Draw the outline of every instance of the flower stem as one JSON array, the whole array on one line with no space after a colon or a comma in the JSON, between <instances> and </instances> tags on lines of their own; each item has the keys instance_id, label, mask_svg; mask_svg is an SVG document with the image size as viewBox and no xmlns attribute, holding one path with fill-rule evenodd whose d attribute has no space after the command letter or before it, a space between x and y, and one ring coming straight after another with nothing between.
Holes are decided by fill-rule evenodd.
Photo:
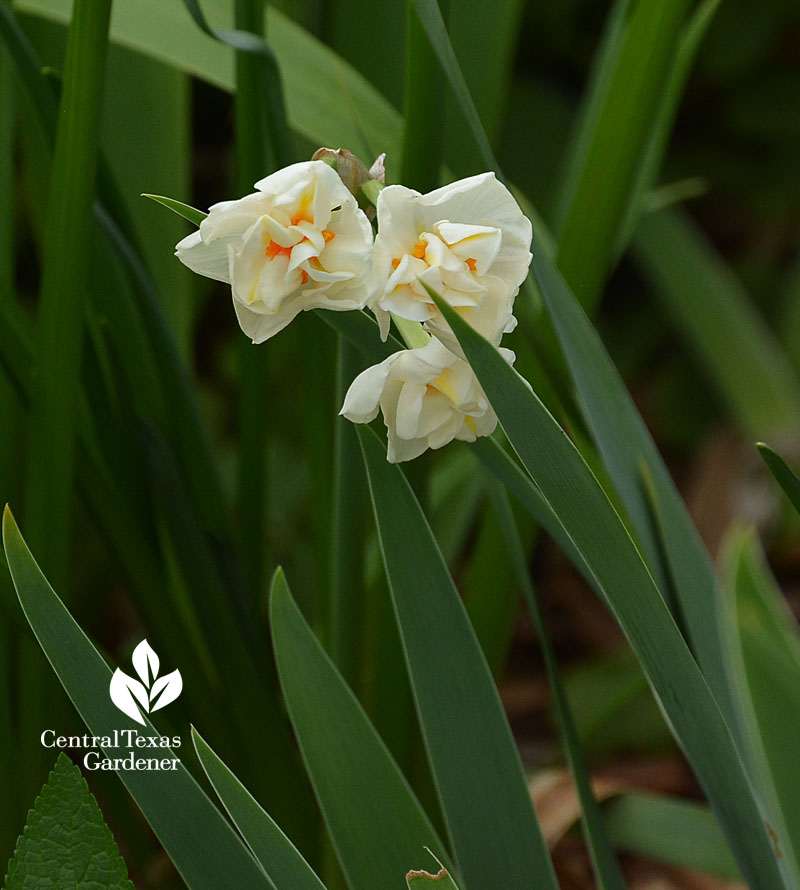
<instances>
[{"instance_id":1,"label":"flower stem","mask_svg":"<svg viewBox=\"0 0 800 890\"><path fill-rule=\"evenodd\" d=\"M409 349L421 348L427 345L430 340L430 335L425 332L422 326L419 322L407 320L392 313L392 319L398 331Z\"/></svg>"},{"instance_id":2,"label":"flower stem","mask_svg":"<svg viewBox=\"0 0 800 890\"><path fill-rule=\"evenodd\" d=\"M405 100L405 125L401 175L400 181L407 186L425 192L435 189L439 185L442 149L442 123L444 114L443 91L439 86L441 74L437 58L425 31L420 22L413 1L408 1L408 21Z\"/></svg>"},{"instance_id":3,"label":"flower stem","mask_svg":"<svg viewBox=\"0 0 800 890\"><path fill-rule=\"evenodd\" d=\"M269 377L268 350L258 348L243 340L239 347L240 382L239 389L239 451L238 484L239 540L242 564L253 601L259 601L265 584L268 561L268 544L267 515L268 507L266 442L267 438L267 412L263 410L267 400ZM237 187L240 194L251 192L254 182L269 172L265 106L260 91L262 59L254 53L238 52L236 56L236 87L235 102ZM261 35L264 29L264 0L236 0L235 21L238 29Z\"/></svg>"},{"instance_id":4,"label":"flower stem","mask_svg":"<svg viewBox=\"0 0 800 890\"><path fill-rule=\"evenodd\" d=\"M26 477L25 521L27 537L52 582L63 589L70 553L70 519L75 457L77 405L80 383L84 304L99 133L111 0L75 0L68 36L62 96L52 169L48 209L43 240L42 279L40 294L38 372L34 383L29 432Z\"/></svg>"},{"instance_id":5,"label":"flower stem","mask_svg":"<svg viewBox=\"0 0 800 890\"><path fill-rule=\"evenodd\" d=\"M349 421L342 417L336 420L330 591L330 650L333 658L345 678L352 688L357 689L363 640L361 632L364 618L363 553L364 509L366 498L362 460L355 429ZM337 390L337 406L342 404L345 393L362 366L359 352L340 335L338 347Z\"/></svg>"}]
</instances>

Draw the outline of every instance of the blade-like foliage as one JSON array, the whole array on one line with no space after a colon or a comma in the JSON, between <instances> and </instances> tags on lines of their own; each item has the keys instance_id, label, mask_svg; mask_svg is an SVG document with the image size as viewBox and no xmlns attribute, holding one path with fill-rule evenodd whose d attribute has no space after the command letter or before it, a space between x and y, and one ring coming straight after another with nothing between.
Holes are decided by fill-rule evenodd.
<instances>
[{"instance_id":1,"label":"blade-like foliage","mask_svg":"<svg viewBox=\"0 0 800 890\"><path fill-rule=\"evenodd\" d=\"M595 81L603 91L602 100L590 103L591 115L584 116L582 124L591 134L581 139L586 145L583 162L575 171L576 176L565 183L566 207L559 240L558 265L585 307L591 310L596 304L602 285L611 263L618 234L623 226L643 153L664 96L664 88L674 61L680 32L690 5L688 0L641 0L629 6L622 36L613 32L618 51L601 57L604 64L611 63L609 73Z\"/></svg>"},{"instance_id":2,"label":"blade-like foliage","mask_svg":"<svg viewBox=\"0 0 800 890\"><path fill-rule=\"evenodd\" d=\"M689 644L726 719L733 713L725 670L718 620L719 588L712 564L647 429L599 337L550 258L543 254L536 259L534 271L539 288L551 316L579 394L582 412L626 511L632 522L652 573L662 594L666 596L673 587L678 606L674 616L684 625ZM656 522L642 472L645 466L657 500L660 524Z\"/></svg>"},{"instance_id":3,"label":"blade-like foliage","mask_svg":"<svg viewBox=\"0 0 800 890\"><path fill-rule=\"evenodd\" d=\"M623 890L625 882L609 841L591 785L575 722L566 694L556 656L529 573L514 516L504 487L495 481L490 490L495 511L499 518L506 547L539 637L557 718L570 769L580 802L584 835L591 857L595 879L600 890Z\"/></svg>"},{"instance_id":4,"label":"blade-like foliage","mask_svg":"<svg viewBox=\"0 0 800 890\"><path fill-rule=\"evenodd\" d=\"M208 214L189 205L171 198L152 194L143 194L142 197L148 198L162 205L188 221L198 226L206 217Z\"/></svg>"},{"instance_id":5,"label":"blade-like foliage","mask_svg":"<svg viewBox=\"0 0 800 890\"><path fill-rule=\"evenodd\" d=\"M557 887L552 866L526 789L518 753L494 683L461 600L421 508L400 468L387 463L384 446L370 429L358 429L365 460L381 548L423 734L455 856L466 888Z\"/></svg>"},{"instance_id":6,"label":"blade-like foliage","mask_svg":"<svg viewBox=\"0 0 800 890\"><path fill-rule=\"evenodd\" d=\"M76 410L79 398L84 306L90 259L90 245L95 174L99 145L99 125L111 5L111 0L76 0L68 37L61 108L57 126L44 235L38 314L39 337L38 370L33 386L27 446L25 509L31 536L41 550L43 560L57 578L64 580L68 565L70 521L76 445Z\"/></svg>"},{"instance_id":7,"label":"blade-like foliage","mask_svg":"<svg viewBox=\"0 0 800 890\"><path fill-rule=\"evenodd\" d=\"M399 114L368 81L318 40L290 19L271 7L267 16L267 33L285 84L287 113L290 127L319 145L342 146L371 157L382 151L399 163L402 146L402 120ZM160 0L137 0L116 4L111 30L111 39L125 46L138 50L229 91L233 90L235 82L233 56L226 46L212 41L197 27L180 3L165 3ZM71 0L22 0L14 5L20 10L64 22L69 21ZM232 5L224 0L205 0L203 9L213 21L232 23Z\"/></svg>"},{"instance_id":8,"label":"blade-like foliage","mask_svg":"<svg viewBox=\"0 0 800 890\"><path fill-rule=\"evenodd\" d=\"M783 596L769 570L754 533L748 529L730 533L726 549L730 659L732 674L738 678L737 706L754 772L775 803L776 821L771 822L769 829L775 845L794 872L796 882L800 883L798 868L800 821L796 790L800 785L800 762L792 755L800 722L800 639L796 619L788 609Z\"/></svg>"},{"instance_id":9,"label":"blade-like foliage","mask_svg":"<svg viewBox=\"0 0 800 890\"><path fill-rule=\"evenodd\" d=\"M640 223L634 240L635 254L661 303L738 421L748 434L759 437L800 429L800 381L776 337L769 329L747 293L695 223L679 209L671 208L647 215Z\"/></svg>"},{"instance_id":10,"label":"blade-like foliage","mask_svg":"<svg viewBox=\"0 0 800 890\"><path fill-rule=\"evenodd\" d=\"M789 467L786 463L770 446L763 443L758 443L757 447L762 458L796 510L800 513L800 479Z\"/></svg>"},{"instance_id":11,"label":"blade-like foliage","mask_svg":"<svg viewBox=\"0 0 800 890\"><path fill-rule=\"evenodd\" d=\"M261 869L222 816L185 768L180 763L175 771L118 770L118 774L191 890L215 890L229 885L270 890L271 886ZM91 733L97 736L114 736L114 730L135 727L133 721L122 716L107 695L112 673L100 654L73 619L40 570L22 538L10 511L6 508L3 519L3 541L10 570L25 616L58 677ZM139 756L139 747L121 747L104 752L111 757ZM146 736L161 736L148 721L140 734ZM176 757L169 748L160 748L159 757Z\"/></svg>"},{"instance_id":12,"label":"blade-like foliage","mask_svg":"<svg viewBox=\"0 0 800 890\"><path fill-rule=\"evenodd\" d=\"M324 886L313 870L289 839L232 772L193 727L192 739L197 756L211 784L236 827L277 890L325 890Z\"/></svg>"},{"instance_id":13,"label":"blade-like foliage","mask_svg":"<svg viewBox=\"0 0 800 890\"><path fill-rule=\"evenodd\" d=\"M454 331L518 455L595 576L637 656L686 755L705 790L737 854L743 872L754 890L785 885L764 824L763 803L756 797L721 711L686 645L636 547L601 487L568 437L521 378L508 366L496 349L465 323L438 295L431 294Z\"/></svg>"},{"instance_id":14,"label":"blade-like foliage","mask_svg":"<svg viewBox=\"0 0 800 890\"><path fill-rule=\"evenodd\" d=\"M729 880L740 880L740 874L725 838L713 813L703 804L658 795L657 794L623 794L603 805L603 815L610 838L619 849L685 868L691 868L710 873Z\"/></svg>"},{"instance_id":15,"label":"blade-like foliage","mask_svg":"<svg viewBox=\"0 0 800 890\"><path fill-rule=\"evenodd\" d=\"M311 631L289 591L283 573L279 570L273 581L270 610L272 634L278 671L289 714L314 788L343 871L352 890L370 890L398 882L427 845L442 859L446 859L446 852L414 794L358 702Z\"/></svg>"}]
</instances>

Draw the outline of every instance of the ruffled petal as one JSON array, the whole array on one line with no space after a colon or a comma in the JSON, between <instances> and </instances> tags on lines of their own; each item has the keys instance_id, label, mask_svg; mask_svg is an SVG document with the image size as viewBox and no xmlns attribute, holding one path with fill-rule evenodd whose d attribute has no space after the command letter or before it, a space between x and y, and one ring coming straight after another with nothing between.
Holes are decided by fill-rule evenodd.
<instances>
[{"instance_id":1,"label":"ruffled petal","mask_svg":"<svg viewBox=\"0 0 800 890\"><path fill-rule=\"evenodd\" d=\"M355 423L367 423L373 420L377 415L379 406L389 375L390 367L397 354L393 354L379 364L368 368L360 373L351 384L346 394L340 414Z\"/></svg>"},{"instance_id":2,"label":"ruffled petal","mask_svg":"<svg viewBox=\"0 0 800 890\"><path fill-rule=\"evenodd\" d=\"M227 283L230 282L229 272L228 247L238 241L240 236L233 238L221 238L208 244L204 243L198 230L181 240L176 246L175 255L191 270L203 276Z\"/></svg>"}]
</instances>

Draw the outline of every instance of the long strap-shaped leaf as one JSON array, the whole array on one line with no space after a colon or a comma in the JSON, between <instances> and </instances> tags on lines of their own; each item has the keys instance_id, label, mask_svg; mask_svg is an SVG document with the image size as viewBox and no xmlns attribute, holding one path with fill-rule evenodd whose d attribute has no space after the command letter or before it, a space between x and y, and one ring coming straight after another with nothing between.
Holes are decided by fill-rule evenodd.
<instances>
[{"instance_id":1,"label":"long strap-shaped leaf","mask_svg":"<svg viewBox=\"0 0 800 890\"><path fill-rule=\"evenodd\" d=\"M640 0L630 6L623 33L617 40L618 50L603 60L611 69L595 82L602 92L602 99L593 97L592 114L583 119L581 142L585 143L583 162L566 186L568 194L561 200L566 206L559 244L558 263L582 303L591 310L595 307L612 259L618 234L624 222L642 159L661 105L665 100L667 79L674 64L680 33L691 4L686 0Z\"/></svg>"},{"instance_id":2,"label":"long strap-shaped leaf","mask_svg":"<svg viewBox=\"0 0 800 890\"><path fill-rule=\"evenodd\" d=\"M455 856L467 890L514 890L534 887L540 890L557 887L552 865L527 792L519 758L493 679L458 593L426 519L401 469L386 462L384 446L370 429L358 429L365 460L381 548L424 738Z\"/></svg>"},{"instance_id":3,"label":"long strap-shaped leaf","mask_svg":"<svg viewBox=\"0 0 800 890\"><path fill-rule=\"evenodd\" d=\"M719 708L634 543L597 480L563 430L524 382L503 360L496 349L472 329L439 296L432 296L454 331L506 433L522 461L595 576L643 668L675 734L713 806L752 890L769 890L792 885L784 881L764 824L765 815L749 782L740 757Z\"/></svg>"},{"instance_id":4,"label":"long strap-shaped leaf","mask_svg":"<svg viewBox=\"0 0 800 890\"><path fill-rule=\"evenodd\" d=\"M351 890L371 890L398 885L407 871L418 861L426 845L443 861L447 861L446 852L435 831L385 745L333 663L311 631L291 595L283 574L279 569L273 582L270 609L272 635L278 671L289 714L332 840Z\"/></svg>"},{"instance_id":5,"label":"long strap-shaped leaf","mask_svg":"<svg viewBox=\"0 0 800 890\"><path fill-rule=\"evenodd\" d=\"M453 49L440 8L436 0L412 0L420 22L425 30L432 47L461 107L466 122L475 140L479 152L489 169L500 171L486 133Z\"/></svg>"},{"instance_id":6,"label":"long strap-shaped leaf","mask_svg":"<svg viewBox=\"0 0 800 890\"><path fill-rule=\"evenodd\" d=\"M166 850L190 890L217 890L221 887L235 886L255 890L273 890L264 873L219 812L185 768L180 764L176 771L119 770L118 774ZM108 695L111 671L100 654L69 613L40 570L24 541L10 511L7 507L3 517L3 540L10 571L24 612L37 639L70 698L92 734L98 736L113 736L115 730L134 728L135 724L116 709ZM121 748L105 751L109 757L142 756L142 748ZM139 735L154 736L159 735L149 722ZM159 748L159 759L176 756L167 748Z\"/></svg>"},{"instance_id":7,"label":"long strap-shaped leaf","mask_svg":"<svg viewBox=\"0 0 800 890\"><path fill-rule=\"evenodd\" d=\"M251 54L260 60L260 87L267 109L266 124L268 137L267 144L270 166L275 167L287 165L293 153L283 96L280 73L276 57L265 41L257 34L242 30L226 30L213 28L206 19L198 0L184 0L184 4L196 23L206 34L241 53Z\"/></svg>"},{"instance_id":8,"label":"long strap-shaped leaf","mask_svg":"<svg viewBox=\"0 0 800 890\"><path fill-rule=\"evenodd\" d=\"M555 327L578 391L583 412L593 437L625 508L633 523L651 566L661 562L659 535L660 531L689 643L729 725L734 726L733 711L725 668L718 622L719 584L709 557L647 429L598 335L550 258L542 252L534 264L534 275ZM662 529L655 529L641 471L643 462L651 477L661 513Z\"/></svg>"},{"instance_id":9,"label":"long strap-shaped leaf","mask_svg":"<svg viewBox=\"0 0 800 890\"><path fill-rule=\"evenodd\" d=\"M635 236L634 251L646 277L684 340L705 369L707 378L727 403L732 414L746 432L754 437L800 429L800 381L777 337L771 330L750 296L691 217L677 208L669 208L646 216L640 223Z\"/></svg>"},{"instance_id":10,"label":"long strap-shaped leaf","mask_svg":"<svg viewBox=\"0 0 800 890\"><path fill-rule=\"evenodd\" d=\"M800 513L800 479L779 455L768 445L764 443L757 443L757 447L762 458L798 513Z\"/></svg>"},{"instance_id":11,"label":"long strap-shaped leaf","mask_svg":"<svg viewBox=\"0 0 800 890\"><path fill-rule=\"evenodd\" d=\"M770 825L772 839L794 873L797 887L800 883L798 860L800 852L800 811L797 800L797 790L800 785L800 760L785 754L796 745L800 716L800 638L795 617L788 608L783 594L772 575L753 529L738 529L729 533L725 550L725 580L729 598L727 618L731 672L739 680L737 702L753 774L759 776L766 797L772 802L777 820Z\"/></svg>"},{"instance_id":12,"label":"long strap-shaped leaf","mask_svg":"<svg viewBox=\"0 0 800 890\"><path fill-rule=\"evenodd\" d=\"M58 578L66 577L69 557L69 534L76 445L76 411L80 390L80 375L83 334L84 298L90 264L91 215L99 141L99 113L101 109L111 0L76 0L68 34L61 111L57 128L42 251L42 274L38 313L38 370L33 384L27 445L25 504L31 534L42 552L42 558Z\"/></svg>"},{"instance_id":13,"label":"long strap-shaped leaf","mask_svg":"<svg viewBox=\"0 0 800 890\"><path fill-rule=\"evenodd\" d=\"M488 491L503 532L503 538L539 638L553 701L570 770L581 805L583 832L592 860L594 874L599 890L622 890L626 885L605 830L597 801L594 796L576 725L563 683L557 659L531 579L515 518L504 486L493 480Z\"/></svg>"},{"instance_id":14,"label":"long strap-shaped leaf","mask_svg":"<svg viewBox=\"0 0 800 890\"><path fill-rule=\"evenodd\" d=\"M235 825L277 890L325 890L325 886L294 845L229 768L193 727L192 740L199 760L210 782Z\"/></svg>"}]
</instances>

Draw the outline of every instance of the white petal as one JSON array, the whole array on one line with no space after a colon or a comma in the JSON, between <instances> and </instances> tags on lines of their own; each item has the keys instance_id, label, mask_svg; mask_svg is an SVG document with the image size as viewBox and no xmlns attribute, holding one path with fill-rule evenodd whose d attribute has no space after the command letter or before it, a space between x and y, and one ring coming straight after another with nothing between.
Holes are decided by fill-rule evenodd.
<instances>
[{"instance_id":1,"label":"white petal","mask_svg":"<svg viewBox=\"0 0 800 890\"><path fill-rule=\"evenodd\" d=\"M418 238L421 231L417 225L415 201L421 198L420 192L399 185L390 185L380 191L378 198L377 207L378 234L376 241L381 240L390 257L398 257L409 251Z\"/></svg>"},{"instance_id":2,"label":"white petal","mask_svg":"<svg viewBox=\"0 0 800 890\"><path fill-rule=\"evenodd\" d=\"M426 384L414 383L405 383L401 390L397 405L395 421L395 429L398 436L405 439L413 439L419 437L418 423L427 390Z\"/></svg>"},{"instance_id":3,"label":"white petal","mask_svg":"<svg viewBox=\"0 0 800 890\"><path fill-rule=\"evenodd\" d=\"M429 448L436 449L443 447L456 437L463 423L463 418L452 411L445 422L427 437Z\"/></svg>"},{"instance_id":4,"label":"white petal","mask_svg":"<svg viewBox=\"0 0 800 890\"><path fill-rule=\"evenodd\" d=\"M203 243L199 230L182 239L176 246L175 254L188 268L199 274L222 282L229 283L228 245L236 246L241 240L241 235L227 238L221 238L207 244Z\"/></svg>"},{"instance_id":5,"label":"white petal","mask_svg":"<svg viewBox=\"0 0 800 890\"><path fill-rule=\"evenodd\" d=\"M387 460L391 463L399 463L414 459L426 451L428 447L427 439L423 438L409 440L400 438L395 435L394 431L390 428L388 431L388 439Z\"/></svg>"},{"instance_id":6,"label":"white petal","mask_svg":"<svg viewBox=\"0 0 800 890\"><path fill-rule=\"evenodd\" d=\"M355 423L367 423L374 419L377 415L380 402L389 374L390 368L398 353L396 353L379 364L368 368L358 375L348 389L340 414Z\"/></svg>"}]
</instances>

